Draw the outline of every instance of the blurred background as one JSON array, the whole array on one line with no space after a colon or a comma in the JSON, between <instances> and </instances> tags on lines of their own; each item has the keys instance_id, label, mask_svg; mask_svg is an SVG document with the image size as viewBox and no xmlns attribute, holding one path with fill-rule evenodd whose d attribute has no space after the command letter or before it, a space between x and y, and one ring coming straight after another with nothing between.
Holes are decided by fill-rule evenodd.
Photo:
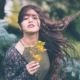
<instances>
[{"instance_id":1,"label":"blurred background","mask_svg":"<svg viewBox=\"0 0 80 80\"><path fill-rule=\"evenodd\" d=\"M0 42L0 49L1 47L0 52L0 80L5 80L4 77L4 71L3 67L4 68L3 66L4 62L3 64L5 54L7 49L8 49L12 42L13 43L17 41L17 40L21 38L22 34L20 30L19 29L17 22L18 14L21 8L26 5L29 4L34 4L42 8L42 9L46 14L47 15L53 20L56 21L61 20L63 17L68 16L74 14L80 10L80 0L0 0L0 18L1 20L5 20L8 21L4 23L6 24L2 23L2 22L0 23L1 26L0 25L0 41L2 41L4 42ZM68 39L72 41L76 44L75 48L77 49L79 55L80 53L80 16L79 16L74 20L72 21L64 31L65 35ZM5 32L6 33L2 32L1 32L3 29ZM80 56L75 56L79 59ZM6 26L8 28L6 28L2 26ZM1 39L4 37L4 39L2 40ZM5 24L4 25L1 25L1 24ZM2 44L3 43L5 44Z\"/></svg>"}]
</instances>

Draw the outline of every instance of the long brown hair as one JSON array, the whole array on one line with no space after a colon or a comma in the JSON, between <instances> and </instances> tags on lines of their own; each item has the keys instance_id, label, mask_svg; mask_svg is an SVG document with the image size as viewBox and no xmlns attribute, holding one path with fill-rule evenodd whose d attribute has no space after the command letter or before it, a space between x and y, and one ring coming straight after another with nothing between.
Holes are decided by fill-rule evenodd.
<instances>
[{"instance_id":1,"label":"long brown hair","mask_svg":"<svg viewBox=\"0 0 80 80\"><path fill-rule=\"evenodd\" d=\"M63 20L58 22L54 22L48 18L45 14L39 7L32 5L26 5L28 6L24 6L21 10L18 17L18 22L20 25L23 20L24 15L27 11L31 9L35 10L38 14L41 22L41 28L39 32L39 40L46 42L45 47L47 50L49 56L50 62L50 69L48 75L45 77L48 77L44 79L47 80L58 80L58 76L60 67L60 59L63 58L63 54L61 53L65 53L65 55L69 56L69 55L66 49L69 48L74 50L74 47L68 42L67 38L66 38L62 35L62 31L63 31L67 24L69 24L69 20L68 19L70 18L64 19ZM67 21L67 22L65 21L66 19Z\"/></svg>"}]
</instances>

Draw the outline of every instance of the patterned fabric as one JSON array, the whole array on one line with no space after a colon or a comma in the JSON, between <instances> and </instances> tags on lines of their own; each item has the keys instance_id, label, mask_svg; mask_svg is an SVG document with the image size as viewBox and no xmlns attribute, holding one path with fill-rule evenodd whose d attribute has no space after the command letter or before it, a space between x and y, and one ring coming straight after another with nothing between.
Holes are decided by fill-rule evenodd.
<instances>
[{"instance_id":1,"label":"patterned fabric","mask_svg":"<svg viewBox=\"0 0 80 80\"><path fill-rule=\"evenodd\" d=\"M13 45L7 52L5 56L4 65L5 75L5 79L8 80L37 80L37 75L36 74L32 75L28 74L27 69L26 71L26 66L27 62L26 61L22 56Z\"/></svg>"}]
</instances>

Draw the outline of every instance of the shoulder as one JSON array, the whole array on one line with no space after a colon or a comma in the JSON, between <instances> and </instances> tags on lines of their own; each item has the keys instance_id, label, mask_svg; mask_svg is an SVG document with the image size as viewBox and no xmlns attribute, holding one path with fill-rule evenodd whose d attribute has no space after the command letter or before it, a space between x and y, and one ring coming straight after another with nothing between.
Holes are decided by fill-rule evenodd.
<instances>
[{"instance_id":1,"label":"shoulder","mask_svg":"<svg viewBox=\"0 0 80 80\"><path fill-rule=\"evenodd\" d=\"M17 55L17 51L15 47L15 44L13 44L7 51L5 57L5 58L9 58L14 57Z\"/></svg>"}]
</instances>

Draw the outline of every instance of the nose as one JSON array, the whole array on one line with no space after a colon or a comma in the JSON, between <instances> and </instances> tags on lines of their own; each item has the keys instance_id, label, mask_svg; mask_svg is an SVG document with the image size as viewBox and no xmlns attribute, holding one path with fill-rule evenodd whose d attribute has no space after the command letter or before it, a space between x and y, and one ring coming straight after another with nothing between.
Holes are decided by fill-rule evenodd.
<instances>
[{"instance_id":1,"label":"nose","mask_svg":"<svg viewBox=\"0 0 80 80\"><path fill-rule=\"evenodd\" d=\"M31 17L29 17L29 23L33 22L33 18Z\"/></svg>"}]
</instances>

